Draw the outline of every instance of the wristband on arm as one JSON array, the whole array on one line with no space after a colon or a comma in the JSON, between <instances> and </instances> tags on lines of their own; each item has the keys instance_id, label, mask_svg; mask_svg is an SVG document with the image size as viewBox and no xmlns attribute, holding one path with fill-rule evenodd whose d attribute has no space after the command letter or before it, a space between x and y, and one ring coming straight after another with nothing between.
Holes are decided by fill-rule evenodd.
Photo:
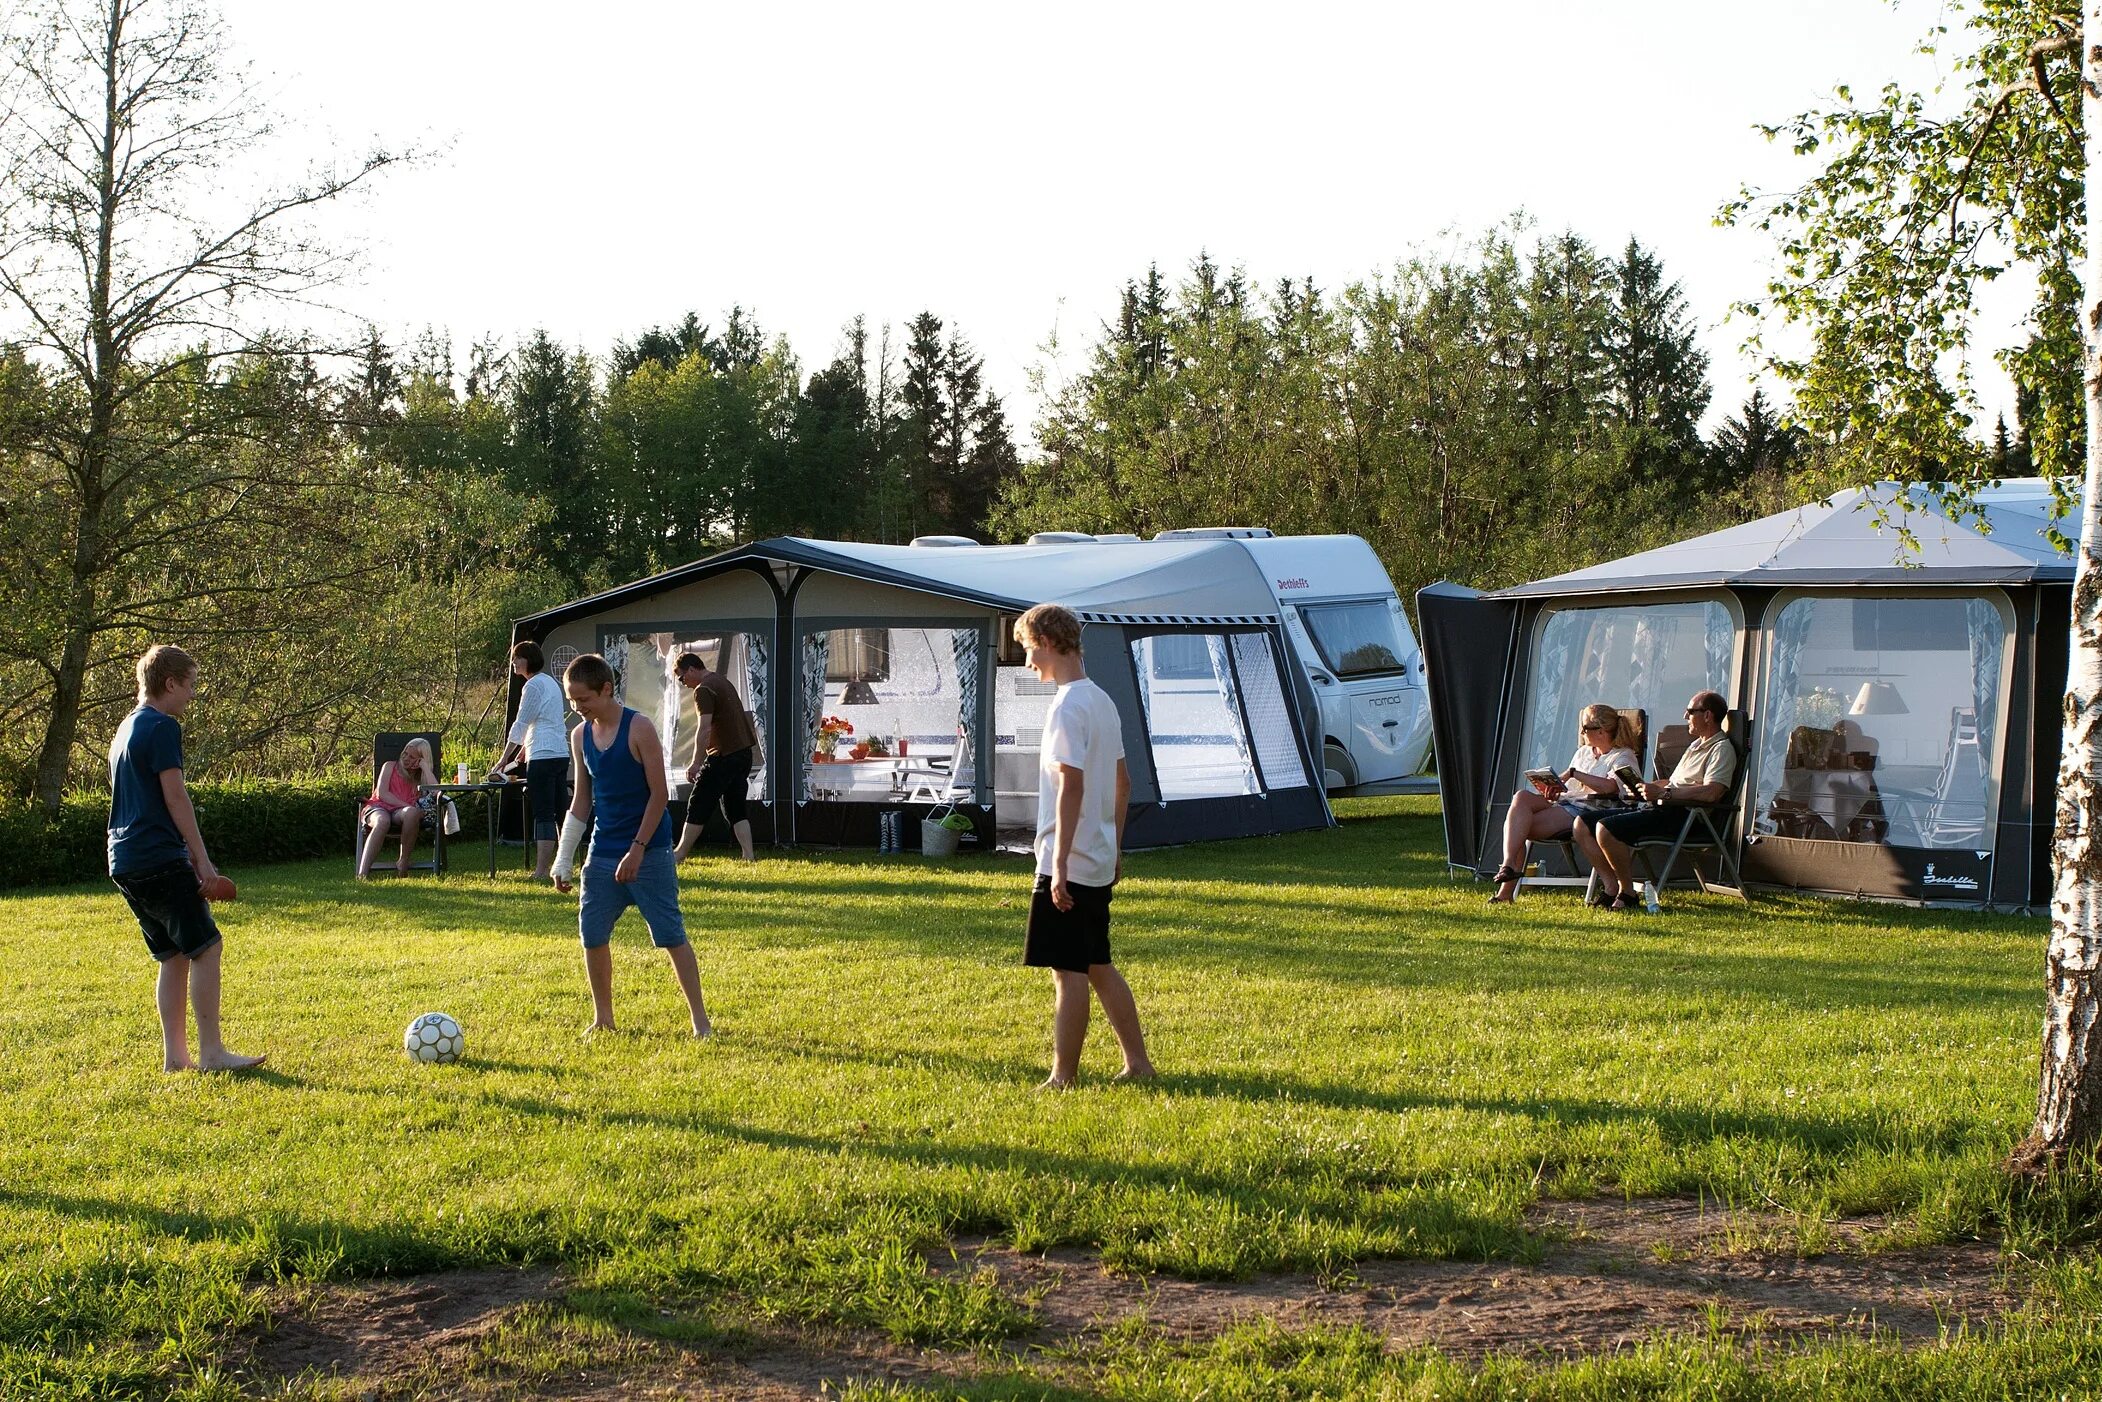
<instances>
[{"instance_id":1,"label":"wristband on arm","mask_svg":"<svg viewBox=\"0 0 2102 1402\"><path fill-rule=\"evenodd\" d=\"M572 812L565 816L561 829L552 872L557 880L565 883L572 878L577 852L587 829L586 823Z\"/></svg>"}]
</instances>

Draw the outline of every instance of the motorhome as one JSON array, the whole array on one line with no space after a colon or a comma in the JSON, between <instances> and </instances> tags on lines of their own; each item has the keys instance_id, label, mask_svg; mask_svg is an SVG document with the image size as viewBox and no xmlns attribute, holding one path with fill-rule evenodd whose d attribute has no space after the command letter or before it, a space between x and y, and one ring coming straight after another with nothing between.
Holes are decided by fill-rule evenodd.
<instances>
[{"instance_id":1,"label":"motorhome","mask_svg":"<svg viewBox=\"0 0 2102 1402\"><path fill-rule=\"evenodd\" d=\"M1261 527L1215 527L1161 532L1155 540L1237 538L1263 572L1300 662L1313 688L1321 723L1322 766L1328 791L1360 794L1416 790L1429 787L1432 739L1423 657L1397 592L1370 543L1354 535L1280 537Z\"/></svg>"}]
</instances>

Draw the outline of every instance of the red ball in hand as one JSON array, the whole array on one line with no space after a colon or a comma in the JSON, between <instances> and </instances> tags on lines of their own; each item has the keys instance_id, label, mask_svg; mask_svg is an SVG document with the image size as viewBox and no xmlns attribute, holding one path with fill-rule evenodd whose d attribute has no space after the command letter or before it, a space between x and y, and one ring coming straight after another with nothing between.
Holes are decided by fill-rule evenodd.
<instances>
[{"instance_id":1,"label":"red ball in hand","mask_svg":"<svg viewBox=\"0 0 2102 1402\"><path fill-rule=\"evenodd\" d=\"M208 902L229 902L235 900L237 896L236 884L223 874L217 874L201 884L201 892Z\"/></svg>"}]
</instances>

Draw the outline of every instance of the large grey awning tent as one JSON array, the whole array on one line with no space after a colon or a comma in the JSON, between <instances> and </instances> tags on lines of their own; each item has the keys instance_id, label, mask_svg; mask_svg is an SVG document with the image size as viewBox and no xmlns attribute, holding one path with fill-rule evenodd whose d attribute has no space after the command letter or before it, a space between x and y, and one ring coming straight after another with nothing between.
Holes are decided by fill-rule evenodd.
<instances>
[{"instance_id":1,"label":"large grey awning tent","mask_svg":"<svg viewBox=\"0 0 2102 1402\"><path fill-rule=\"evenodd\" d=\"M1579 707L1597 700L1646 712L1653 746L1694 690L1714 688L1745 714L1749 769L1739 816L1747 877L1773 886L2029 909L2048 899L2050 833L2073 558L2052 543L2048 484L2025 479L1985 490L1978 519L1942 512L1925 490L1886 484L1492 594L1439 583L1418 596L1453 865L1478 872L1495 863L1492 835L1524 768L1568 761Z\"/></svg>"},{"instance_id":2,"label":"large grey awning tent","mask_svg":"<svg viewBox=\"0 0 2102 1402\"><path fill-rule=\"evenodd\" d=\"M518 620L513 637L539 641L557 669L578 652L599 651L614 664L626 702L658 718L674 780L691 754L692 713L670 674L679 652L698 651L740 687L762 740L751 788L757 836L774 842L875 843L886 808L922 815L953 802L976 821L981 839L1034 826L1042 719L1053 691L1027 672L1010 637L1013 617L1037 601L1061 602L1081 615L1087 671L1119 704L1134 792L1127 840L1140 845L1326 826L1331 820L1306 722L1313 700L1283 636L1274 597L1245 549L1226 540L992 546L893 546L779 537L755 543Z\"/></svg>"}]
</instances>

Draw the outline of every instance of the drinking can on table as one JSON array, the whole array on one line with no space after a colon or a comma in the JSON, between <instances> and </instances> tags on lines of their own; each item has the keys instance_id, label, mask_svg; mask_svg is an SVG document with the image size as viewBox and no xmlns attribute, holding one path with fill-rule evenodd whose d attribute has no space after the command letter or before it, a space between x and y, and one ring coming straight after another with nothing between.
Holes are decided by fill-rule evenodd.
<instances>
[{"instance_id":1,"label":"drinking can on table","mask_svg":"<svg viewBox=\"0 0 2102 1402\"><path fill-rule=\"evenodd\" d=\"M460 784L467 784L469 777L469 765L463 761L457 764L456 773L456 782Z\"/></svg>"}]
</instances>

